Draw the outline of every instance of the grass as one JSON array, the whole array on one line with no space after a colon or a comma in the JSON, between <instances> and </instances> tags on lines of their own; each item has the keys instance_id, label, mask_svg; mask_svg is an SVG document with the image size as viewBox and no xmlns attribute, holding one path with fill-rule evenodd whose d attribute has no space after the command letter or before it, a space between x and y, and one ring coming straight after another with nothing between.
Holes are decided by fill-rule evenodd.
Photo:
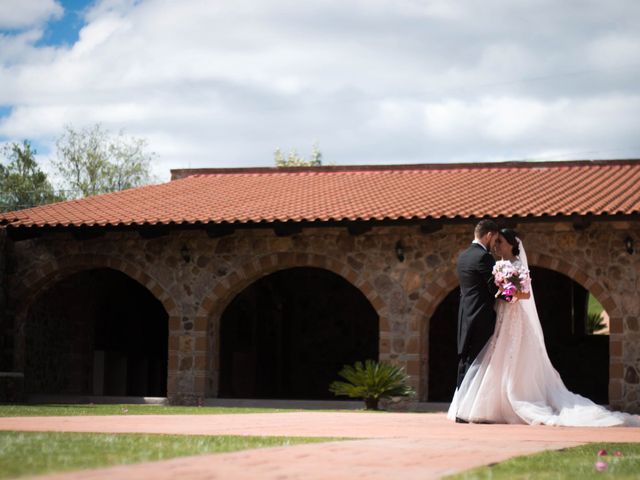
<instances>
[{"instance_id":1,"label":"grass","mask_svg":"<svg viewBox=\"0 0 640 480\"><path fill-rule=\"evenodd\" d=\"M225 407L195 407L148 405L105 405L79 404L75 405L65 404L57 404L53 405L0 405L0 417L33 416L68 416L91 415L186 415L199 414L203 415L218 414L230 414L288 412L295 411L289 409L257 408Z\"/></svg>"},{"instance_id":2,"label":"grass","mask_svg":"<svg viewBox=\"0 0 640 480\"><path fill-rule=\"evenodd\" d=\"M591 294L589 294L588 305L588 313L591 314L591 313L600 314L604 309L603 307L597 299Z\"/></svg>"},{"instance_id":3,"label":"grass","mask_svg":"<svg viewBox=\"0 0 640 480\"><path fill-rule=\"evenodd\" d=\"M581 480L612 478L623 480L630 479L638 479L640 474L640 443L610 443L608 444L589 444L567 449L548 451L539 454L519 457L491 466L474 469L457 475L445 477L449 480L507 480L531 479L542 480L566 480L579 478ZM596 471L595 464L599 459L608 463L606 470L602 471ZM605 449L610 455L599 457L597 454L600 449ZM616 451L622 452L622 456L618 457L611 455Z\"/></svg>"},{"instance_id":4,"label":"grass","mask_svg":"<svg viewBox=\"0 0 640 480\"><path fill-rule=\"evenodd\" d=\"M201 436L142 434L105 434L83 433L41 432L8 432L0 432L0 479L31 475L161 460L183 456L228 452L254 448L292 445L306 443L323 442L341 440L335 438L287 437L215 436Z\"/></svg>"}]
</instances>

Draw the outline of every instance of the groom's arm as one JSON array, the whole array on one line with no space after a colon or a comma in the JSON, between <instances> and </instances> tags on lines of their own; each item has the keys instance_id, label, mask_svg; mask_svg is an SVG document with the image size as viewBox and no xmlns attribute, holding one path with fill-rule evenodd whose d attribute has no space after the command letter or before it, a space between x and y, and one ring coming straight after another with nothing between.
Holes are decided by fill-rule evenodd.
<instances>
[{"instance_id":1,"label":"groom's arm","mask_svg":"<svg viewBox=\"0 0 640 480\"><path fill-rule=\"evenodd\" d=\"M482 277L484 282L492 296L495 297L498 291L498 287L495 283L493 273L493 268L495 264L495 261L491 255L488 253L482 256L480 273Z\"/></svg>"}]
</instances>

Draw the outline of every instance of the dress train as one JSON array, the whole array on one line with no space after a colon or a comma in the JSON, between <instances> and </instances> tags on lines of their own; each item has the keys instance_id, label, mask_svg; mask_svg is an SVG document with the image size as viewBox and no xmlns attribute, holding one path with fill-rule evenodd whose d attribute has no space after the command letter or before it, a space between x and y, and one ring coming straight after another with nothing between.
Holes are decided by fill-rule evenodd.
<instances>
[{"instance_id":1,"label":"dress train","mask_svg":"<svg viewBox=\"0 0 640 480\"><path fill-rule=\"evenodd\" d=\"M496 327L493 335L470 367L460 386L456 391L448 412L448 418L453 420L457 417L471 422L486 423L537 424L564 426L640 426L640 416L611 411L582 396L568 390L547 355L543 334L536 308L532 286L529 299L510 303L500 300L496 302ZM515 260L528 269L526 254L519 239L520 258Z\"/></svg>"},{"instance_id":2,"label":"dress train","mask_svg":"<svg viewBox=\"0 0 640 480\"><path fill-rule=\"evenodd\" d=\"M542 331L536 332L533 325L524 318L526 314L523 304L531 299L511 304L499 300L497 307L497 319L495 333L473 363L459 388L455 393L448 414L449 419L457 417L473 422L484 423L539 424L562 426L640 426L640 417L618 412L613 412L567 389L549 359L543 342L535 341L542 335Z\"/></svg>"}]
</instances>

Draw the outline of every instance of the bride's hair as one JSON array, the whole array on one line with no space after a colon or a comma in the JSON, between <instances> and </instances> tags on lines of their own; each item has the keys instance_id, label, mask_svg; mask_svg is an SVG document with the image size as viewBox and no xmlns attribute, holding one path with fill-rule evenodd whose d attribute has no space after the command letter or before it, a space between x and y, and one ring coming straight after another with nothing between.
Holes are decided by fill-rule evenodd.
<instances>
[{"instance_id":1,"label":"bride's hair","mask_svg":"<svg viewBox=\"0 0 640 480\"><path fill-rule=\"evenodd\" d=\"M500 229L500 233L507 241L512 247L512 255L518 256L520 253L517 237L517 234L514 230L506 228Z\"/></svg>"}]
</instances>

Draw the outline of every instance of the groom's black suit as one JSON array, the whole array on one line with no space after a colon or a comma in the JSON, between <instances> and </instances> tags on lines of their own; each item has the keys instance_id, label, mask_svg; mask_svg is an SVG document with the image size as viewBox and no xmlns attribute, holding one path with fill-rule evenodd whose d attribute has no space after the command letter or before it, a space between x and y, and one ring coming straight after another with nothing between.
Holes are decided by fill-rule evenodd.
<instances>
[{"instance_id":1,"label":"groom's black suit","mask_svg":"<svg viewBox=\"0 0 640 480\"><path fill-rule=\"evenodd\" d=\"M459 386L469 367L494 332L496 319L496 314L494 308L495 294L498 290L494 283L492 272L495 261L490 253L477 243L472 243L470 247L460 254L458 259L457 270L460 286L460 300L458 316L458 349L459 361L457 385Z\"/></svg>"}]
</instances>

